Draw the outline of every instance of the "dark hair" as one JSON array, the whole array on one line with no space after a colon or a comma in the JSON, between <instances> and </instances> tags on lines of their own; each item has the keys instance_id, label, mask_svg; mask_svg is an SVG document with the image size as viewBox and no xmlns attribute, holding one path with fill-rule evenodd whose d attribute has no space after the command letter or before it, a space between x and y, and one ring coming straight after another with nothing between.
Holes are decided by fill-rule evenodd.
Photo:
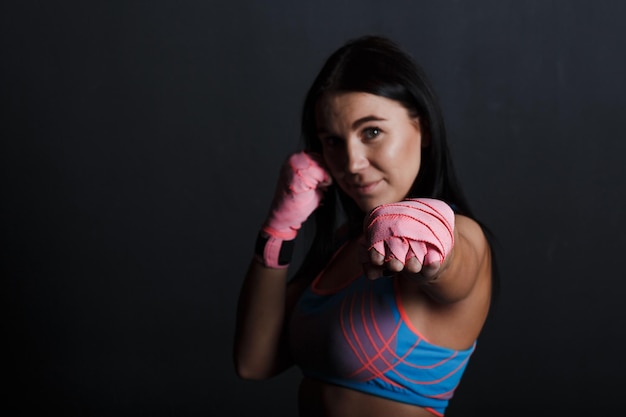
<instances>
[{"instance_id":1,"label":"dark hair","mask_svg":"<svg viewBox=\"0 0 626 417\"><path fill-rule=\"evenodd\" d=\"M317 134L316 121L316 107L321 97L329 93L352 92L365 92L397 101L405 107L411 116L419 118L423 136L428 140L428 147L422 150L420 171L407 197L427 197L440 199L451 205L457 213L476 219L463 193L456 175L447 143L445 126L442 111L435 93L425 72L416 62L393 41L379 36L364 36L347 42L328 58L308 91L303 107L301 128L306 150L321 153L323 148ZM364 213L339 187L332 185L326 193L323 204L315 212L315 236L301 269L307 275L306 270L314 275L330 256L337 245L337 214L345 216L349 238L361 233Z\"/></svg>"}]
</instances>

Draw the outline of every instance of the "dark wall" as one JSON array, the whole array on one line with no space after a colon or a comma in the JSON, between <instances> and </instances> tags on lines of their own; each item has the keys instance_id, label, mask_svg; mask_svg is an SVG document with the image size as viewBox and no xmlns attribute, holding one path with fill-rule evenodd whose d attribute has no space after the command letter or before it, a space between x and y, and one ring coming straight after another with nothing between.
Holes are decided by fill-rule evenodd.
<instances>
[{"instance_id":1,"label":"dark wall","mask_svg":"<svg viewBox=\"0 0 626 417\"><path fill-rule=\"evenodd\" d=\"M158 1L57 2L39 1L3 2L0 8L1 134L0 230L5 359L2 375L9 384L3 404L15 414L59 411L68 416L257 416L295 416L297 370L263 383L239 381L234 374L231 357L236 298L253 246L256 232L267 210L280 162L299 145L298 118L304 93L326 56L347 39L369 32L391 36L408 49L429 73L442 100L458 171L478 214L499 237L501 294L449 412L449 416L512 416L551 411L561 415L608 412L622 404L626 310L623 263L626 235L624 110L626 106L626 3L618 1L325 1Z\"/></svg>"}]
</instances>

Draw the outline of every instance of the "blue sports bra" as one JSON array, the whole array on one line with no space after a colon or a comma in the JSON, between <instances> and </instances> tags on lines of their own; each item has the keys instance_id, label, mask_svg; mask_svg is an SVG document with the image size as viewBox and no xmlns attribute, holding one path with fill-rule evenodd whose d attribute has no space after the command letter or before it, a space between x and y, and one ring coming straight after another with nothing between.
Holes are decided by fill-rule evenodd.
<instances>
[{"instance_id":1,"label":"blue sports bra","mask_svg":"<svg viewBox=\"0 0 626 417\"><path fill-rule=\"evenodd\" d=\"M434 414L442 416L459 382L476 343L466 350L454 350L429 343L411 324L407 317L394 284L396 280L388 276L372 281L361 275L339 288L332 290L321 290L316 288L319 276L304 291L295 308L290 323L290 340L293 357L305 376L385 398L424 407Z\"/></svg>"}]
</instances>

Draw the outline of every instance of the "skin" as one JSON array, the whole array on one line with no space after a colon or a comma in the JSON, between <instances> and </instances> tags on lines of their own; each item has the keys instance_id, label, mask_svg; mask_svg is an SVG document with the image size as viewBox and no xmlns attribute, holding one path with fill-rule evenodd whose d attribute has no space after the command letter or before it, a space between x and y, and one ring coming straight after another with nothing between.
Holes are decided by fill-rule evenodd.
<instances>
[{"instance_id":1,"label":"skin","mask_svg":"<svg viewBox=\"0 0 626 417\"><path fill-rule=\"evenodd\" d=\"M418 173L420 165L422 142L419 119L409 117L406 109L398 103L389 99L365 93L343 93L328 96L319 102L317 114L318 135L322 143L324 160L332 176L343 191L351 197L364 212L368 212L377 206L386 203L400 201L407 195Z\"/></svg>"},{"instance_id":2,"label":"skin","mask_svg":"<svg viewBox=\"0 0 626 417\"><path fill-rule=\"evenodd\" d=\"M364 270L371 279L379 279L383 267L397 272L393 279L398 279L401 300L413 325L432 343L455 349L465 349L471 346L480 333L489 309L491 278L489 247L479 225L471 219L456 215L454 232L455 244L443 263L423 268L419 260L413 258L403 263L393 258L385 264L381 254L365 252L359 238L347 243L327 267L318 282L318 288L334 288ZM379 205L403 200L419 172L421 152L429 143L422 137L419 120L411 117L406 109L395 101L364 93L344 93L326 96L319 103L317 110L317 124L323 147L323 160L334 181L366 212ZM288 269L268 269L254 259L250 265L240 293L235 340L235 365L239 376L245 379L267 379L292 366L286 342L285 324L297 299L308 283L300 280L287 281ZM344 416L377 417L391 415L401 417L433 416L425 409L380 398L305 378L299 389L300 416Z\"/></svg>"}]
</instances>

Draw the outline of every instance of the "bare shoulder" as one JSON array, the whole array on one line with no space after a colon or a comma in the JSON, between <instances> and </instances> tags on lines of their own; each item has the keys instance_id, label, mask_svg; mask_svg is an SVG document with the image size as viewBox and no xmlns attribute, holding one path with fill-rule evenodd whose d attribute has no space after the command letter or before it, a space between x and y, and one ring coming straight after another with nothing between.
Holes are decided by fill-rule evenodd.
<instances>
[{"instance_id":1,"label":"bare shoulder","mask_svg":"<svg viewBox=\"0 0 626 417\"><path fill-rule=\"evenodd\" d=\"M484 232L479 223L473 219L469 217L461 215L455 215L455 228L457 231L460 238L464 240L469 247L475 251L477 255L487 255L489 252L489 245Z\"/></svg>"},{"instance_id":2,"label":"bare shoulder","mask_svg":"<svg viewBox=\"0 0 626 417\"><path fill-rule=\"evenodd\" d=\"M465 295L469 297L473 295L483 298L485 294L490 292L491 282L491 252L488 240L482 227L476 220L462 215L457 215L455 219L455 228L456 240L453 258L448 273L464 291Z\"/></svg>"}]
</instances>

